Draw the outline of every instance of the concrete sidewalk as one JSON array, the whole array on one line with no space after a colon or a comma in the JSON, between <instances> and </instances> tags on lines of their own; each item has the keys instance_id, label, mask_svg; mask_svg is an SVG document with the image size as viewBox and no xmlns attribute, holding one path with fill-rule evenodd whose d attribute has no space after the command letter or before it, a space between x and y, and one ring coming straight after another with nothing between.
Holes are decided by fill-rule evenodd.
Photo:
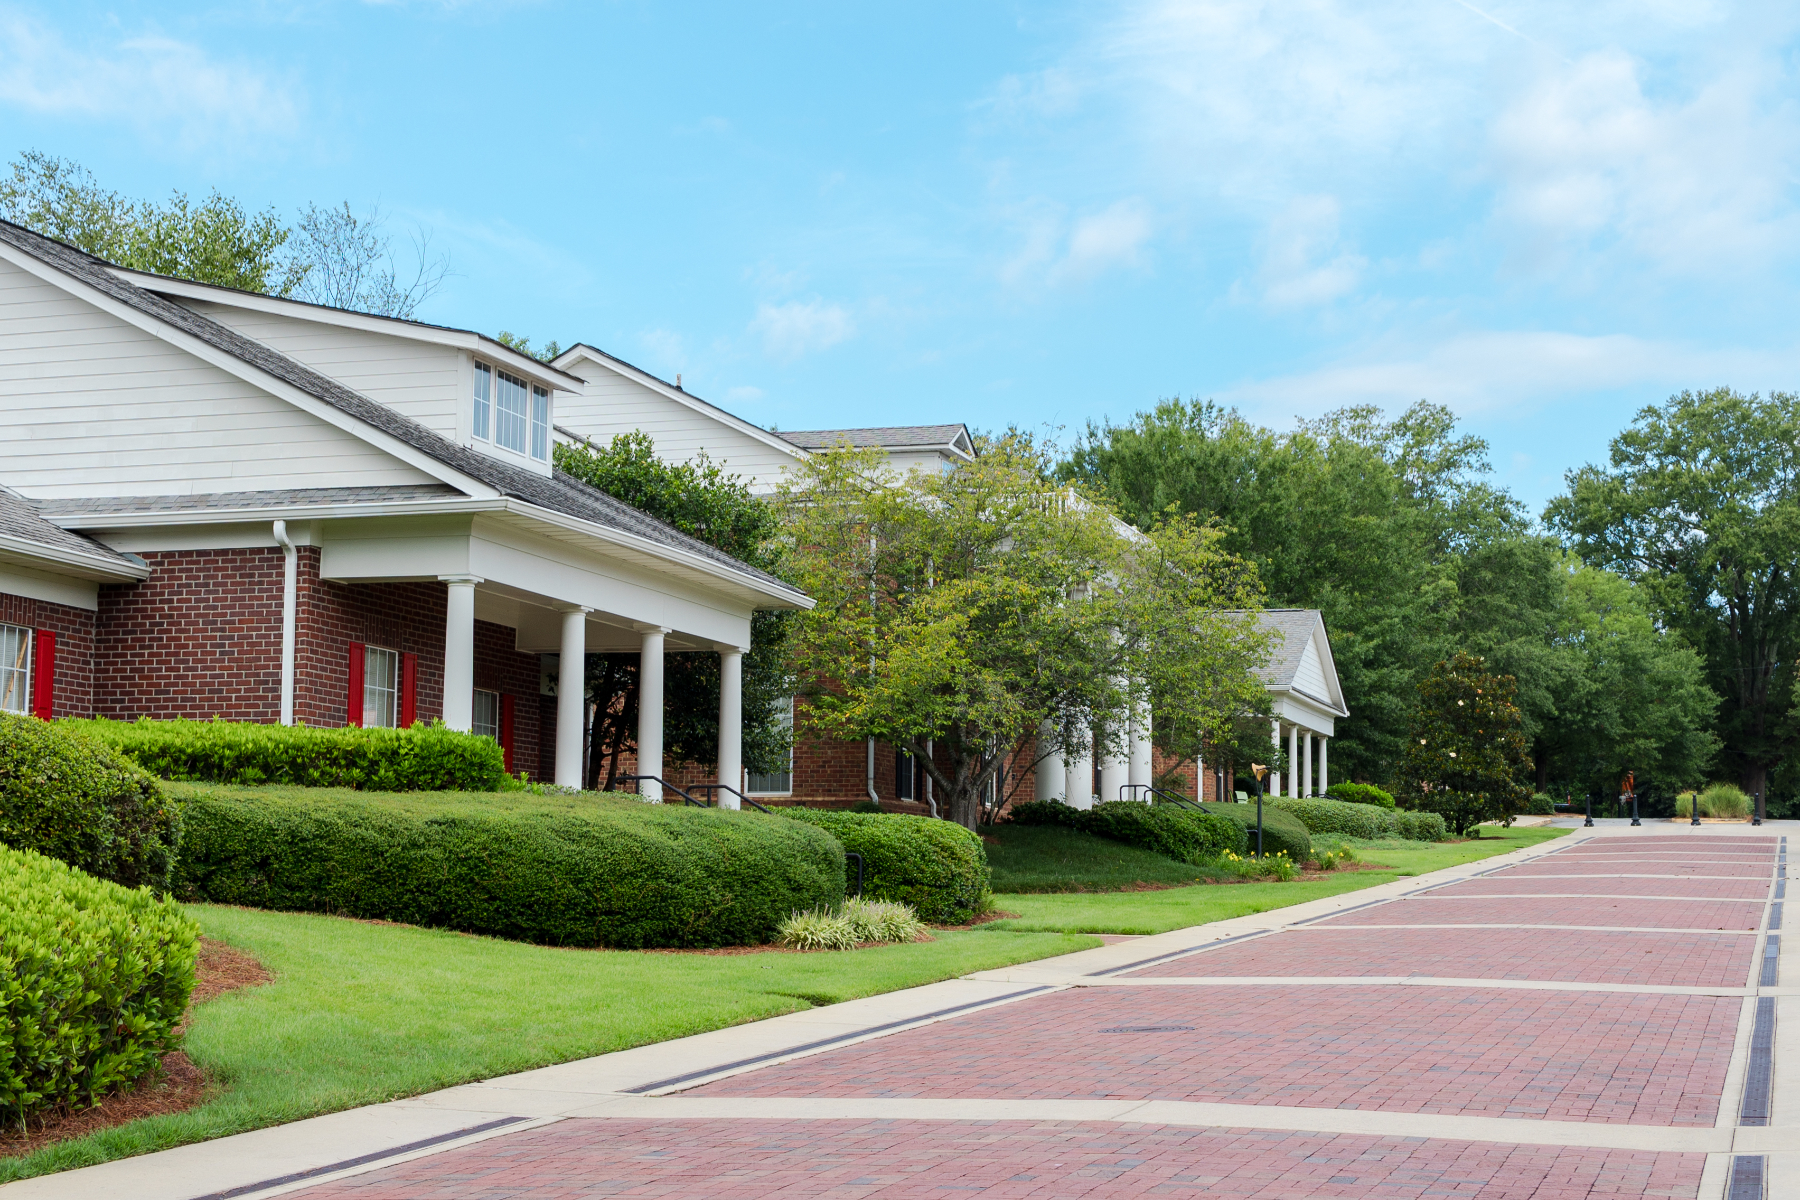
<instances>
[{"instance_id":1,"label":"concrete sidewalk","mask_svg":"<svg viewBox=\"0 0 1800 1200\"><path fill-rule=\"evenodd\" d=\"M190 1200L303 1192L309 1197L610 1196L644 1185L665 1196L815 1194L829 1183L856 1195L904 1194L926 1163L936 1185L1020 1195L1081 1195L1103 1178L1198 1196L1264 1176L1302 1194L1411 1194L1407 1180L1488 1179L1473 1196L1535 1180L1533 1194L1719 1195L1739 1156L1776 1178L1800 1160L1800 1097L1776 1081L1765 1126L1738 1126L1745 1081L1768 1080L1777 1005L1796 1003L1762 964L1784 860L1775 830L1662 825L1585 831L1552 843L1326 900L1155 936L8 1186L5 1199Z\"/></svg>"}]
</instances>

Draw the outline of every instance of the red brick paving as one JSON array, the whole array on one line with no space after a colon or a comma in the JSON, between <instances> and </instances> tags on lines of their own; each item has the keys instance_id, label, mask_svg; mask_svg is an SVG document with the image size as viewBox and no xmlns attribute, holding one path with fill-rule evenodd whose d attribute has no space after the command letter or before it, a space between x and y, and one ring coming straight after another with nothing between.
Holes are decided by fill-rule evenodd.
<instances>
[{"instance_id":1,"label":"red brick paving","mask_svg":"<svg viewBox=\"0 0 1800 1200\"><path fill-rule=\"evenodd\" d=\"M1459 1141L1103 1123L735 1120L728 1123L575 1119L295 1193L306 1200L595 1200L602 1197L657 1197L661 1200L926 1200L973 1192L998 1200L1118 1199L1144 1196L1241 1200L1354 1197L1387 1200L1585 1200L1589 1197L1695 1197L1704 1160L1703 1155L1515 1146Z\"/></svg>"},{"instance_id":2,"label":"red brick paving","mask_svg":"<svg viewBox=\"0 0 1800 1200\"><path fill-rule=\"evenodd\" d=\"M1441 977L1707 987L1746 987L1754 956L1756 939L1739 935L1686 933L1680 934L1510 929L1474 931L1448 939L1438 930L1328 930L1306 927L1182 957L1130 973L1137 977L1180 977L1411 975Z\"/></svg>"},{"instance_id":3,"label":"red brick paving","mask_svg":"<svg viewBox=\"0 0 1800 1200\"><path fill-rule=\"evenodd\" d=\"M706 1084L690 1095L1152 1099L1660 1125L1712 1125L1742 1003L1738 998L1445 988L1247 986L1215 989L1099 987L1054 993ZM1122 1026L1190 1026L1185 1032L1107 1032Z\"/></svg>"},{"instance_id":4,"label":"red brick paving","mask_svg":"<svg viewBox=\"0 0 1800 1200\"><path fill-rule=\"evenodd\" d=\"M1675 861L1634 859L1618 861L1572 860L1547 859L1537 862L1530 862L1507 868L1504 873L1510 877L1539 876L1590 875L1598 871L1615 871L1623 875L1680 877L1689 876L1727 878L1753 878L1767 880L1774 878L1772 865L1729 862L1681 863Z\"/></svg>"},{"instance_id":5,"label":"red brick paving","mask_svg":"<svg viewBox=\"0 0 1800 1200\"><path fill-rule=\"evenodd\" d=\"M1625 928L1727 930L1755 930L1760 925L1763 903L1717 902L1693 904L1680 900L1509 897L1498 899L1437 899L1433 893L1348 912L1317 923L1324 926L1485 924L1550 925Z\"/></svg>"},{"instance_id":6,"label":"red brick paving","mask_svg":"<svg viewBox=\"0 0 1800 1200\"><path fill-rule=\"evenodd\" d=\"M1768 898L1770 887L1769 879L1719 879L1672 877L1635 878L1614 873L1569 877L1519 877L1497 874L1433 889L1425 894L1430 897L1457 897L1479 895L1568 895L1597 896L1640 895L1710 899L1740 899L1761 903Z\"/></svg>"}]
</instances>

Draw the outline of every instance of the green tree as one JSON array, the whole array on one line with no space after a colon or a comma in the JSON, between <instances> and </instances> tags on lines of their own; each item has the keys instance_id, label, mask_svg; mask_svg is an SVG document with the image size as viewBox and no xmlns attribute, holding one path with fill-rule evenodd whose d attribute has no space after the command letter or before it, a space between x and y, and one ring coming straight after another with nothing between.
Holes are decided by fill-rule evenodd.
<instances>
[{"instance_id":1,"label":"green tree","mask_svg":"<svg viewBox=\"0 0 1800 1200\"><path fill-rule=\"evenodd\" d=\"M1586 562L1612 570L1643 587L1659 623L1680 633L1705 657L1709 684L1722 699L1717 725L1724 762L1749 791L1767 791L1771 772L1783 764L1800 739L1794 708L1794 659L1800 648L1800 401L1792 394L1747 395L1720 388L1672 396L1663 406L1642 408L1631 426L1612 441L1609 467L1587 466L1567 474L1568 492L1548 505L1545 521L1565 534Z\"/></svg>"},{"instance_id":2,"label":"green tree","mask_svg":"<svg viewBox=\"0 0 1800 1200\"><path fill-rule=\"evenodd\" d=\"M1189 518L1171 517L1138 534L1107 511L1046 478L1050 461L1030 439L1015 433L985 442L977 460L946 473L892 471L879 451L832 450L810 457L779 493L797 582L818 605L795 618L794 661L807 686L806 725L827 737L882 740L908 750L933 779L953 821L975 828L982 796L1010 764L1012 787L1032 773L1033 757L1068 748L1094 730L1101 746L1118 751L1127 731L1095 716L1151 705L1158 726L1215 728L1252 703L1263 689L1252 673L1270 647L1247 610L1259 597L1254 571L1220 549L1221 533Z\"/></svg>"},{"instance_id":3,"label":"green tree","mask_svg":"<svg viewBox=\"0 0 1800 1200\"><path fill-rule=\"evenodd\" d=\"M781 574L783 564L776 512L768 502L752 496L743 482L701 455L687 463L666 463L656 456L652 439L640 430L617 436L604 448L587 443L555 446L555 467L758 569ZM753 773L785 770L791 743L786 707L795 687L785 657L791 613L759 611L752 616L750 648L743 661L743 763ZM590 725L587 787L614 786L622 753L634 749L638 706L638 654L588 654L585 680ZM665 754L673 762L706 763L716 761L719 659L713 652L673 651L665 656Z\"/></svg>"},{"instance_id":4,"label":"green tree","mask_svg":"<svg viewBox=\"0 0 1800 1200\"><path fill-rule=\"evenodd\" d=\"M1516 684L1511 677L1491 674L1481 657L1458 652L1452 659L1436 664L1418 689L1419 697L1401 769L1397 803L1412 810L1438 812L1454 833L1465 833L1490 820L1511 820L1531 793L1526 781L1530 766L1523 729L1523 715L1515 702Z\"/></svg>"}]
</instances>

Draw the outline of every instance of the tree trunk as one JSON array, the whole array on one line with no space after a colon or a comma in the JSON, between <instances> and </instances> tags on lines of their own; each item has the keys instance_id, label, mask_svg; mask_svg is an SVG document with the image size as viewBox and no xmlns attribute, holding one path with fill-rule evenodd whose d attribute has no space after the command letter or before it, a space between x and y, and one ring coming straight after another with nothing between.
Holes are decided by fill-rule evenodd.
<instances>
[{"instance_id":1,"label":"tree trunk","mask_svg":"<svg viewBox=\"0 0 1800 1200\"><path fill-rule=\"evenodd\" d=\"M1540 740L1535 748L1535 790L1539 793L1547 792L1548 750Z\"/></svg>"},{"instance_id":2,"label":"tree trunk","mask_svg":"<svg viewBox=\"0 0 1800 1200\"><path fill-rule=\"evenodd\" d=\"M1755 796L1760 793L1766 795L1768 768L1764 765L1757 764L1746 767L1742 777L1744 791L1750 795L1754 804Z\"/></svg>"}]
</instances>

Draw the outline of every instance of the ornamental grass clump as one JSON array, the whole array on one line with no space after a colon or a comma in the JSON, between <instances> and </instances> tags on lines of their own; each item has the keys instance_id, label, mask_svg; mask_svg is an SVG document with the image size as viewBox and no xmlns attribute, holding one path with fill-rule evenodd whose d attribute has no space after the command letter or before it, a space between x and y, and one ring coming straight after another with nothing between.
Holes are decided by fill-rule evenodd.
<instances>
[{"instance_id":1,"label":"ornamental grass clump","mask_svg":"<svg viewBox=\"0 0 1800 1200\"><path fill-rule=\"evenodd\" d=\"M852 898L835 908L818 908L792 913L778 928L778 942L784 946L800 950L846 950L870 943L898 943L915 941L926 934L927 928L910 906L902 903Z\"/></svg>"},{"instance_id":2,"label":"ornamental grass clump","mask_svg":"<svg viewBox=\"0 0 1800 1200\"><path fill-rule=\"evenodd\" d=\"M1698 800L1700 816L1725 819L1745 819L1750 815L1751 803L1749 796L1736 786L1724 783L1711 785L1701 792L1686 791L1677 795L1675 803L1676 815L1681 818L1692 818L1694 802Z\"/></svg>"},{"instance_id":3,"label":"ornamental grass clump","mask_svg":"<svg viewBox=\"0 0 1800 1200\"><path fill-rule=\"evenodd\" d=\"M855 930L851 923L831 910L813 909L793 913L781 923L778 929L778 939L781 945L794 949L806 951L854 949L858 942Z\"/></svg>"}]
</instances>

